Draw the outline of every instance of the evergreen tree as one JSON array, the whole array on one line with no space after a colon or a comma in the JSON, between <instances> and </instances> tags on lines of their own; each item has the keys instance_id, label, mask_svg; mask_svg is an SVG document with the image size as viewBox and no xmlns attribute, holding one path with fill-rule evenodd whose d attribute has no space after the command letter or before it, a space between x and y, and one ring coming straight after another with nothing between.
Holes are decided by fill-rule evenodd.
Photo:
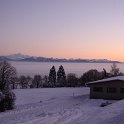
<instances>
[{"instance_id":1,"label":"evergreen tree","mask_svg":"<svg viewBox=\"0 0 124 124\"><path fill-rule=\"evenodd\" d=\"M56 85L56 71L54 66L50 69L49 78L49 86L51 87L55 87Z\"/></svg>"},{"instance_id":2,"label":"evergreen tree","mask_svg":"<svg viewBox=\"0 0 124 124\"><path fill-rule=\"evenodd\" d=\"M64 87L62 86L66 86L66 77L64 69L62 65L59 67L59 69L57 73L57 86Z\"/></svg>"}]
</instances>

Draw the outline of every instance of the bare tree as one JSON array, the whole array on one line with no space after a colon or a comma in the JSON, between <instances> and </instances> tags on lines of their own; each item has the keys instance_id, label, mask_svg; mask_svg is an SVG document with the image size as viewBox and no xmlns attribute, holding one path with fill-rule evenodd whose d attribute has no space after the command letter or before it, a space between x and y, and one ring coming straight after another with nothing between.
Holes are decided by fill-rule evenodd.
<instances>
[{"instance_id":1,"label":"bare tree","mask_svg":"<svg viewBox=\"0 0 124 124\"><path fill-rule=\"evenodd\" d=\"M15 94L11 91L10 87L13 82L14 82L16 75L16 69L12 66L11 65L9 62L5 61L1 61L0 64L0 95L1 93L0 98L0 111L3 111L13 109L14 105L14 102L16 98L15 99Z\"/></svg>"},{"instance_id":2,"label":"bare tree","mask_svg":"<svg viewBox=\"0 0 124 124\"><path fill-rule=\"evenodd\" d=\"M30 87L32 83L32 78L29 76L26 77L27 83L27 88L31 88Z\"/></svg>"},{"instance_id":3,"label":"bare tree","mask_svg":"<svg viewBox=\"0 0 124 124\"><path fill-rule=\"evenodd\" d=\"M35 75L33 79L32 84L34 88L38 88L42 86L42 79L41 75Z\"/></svg>"},{"instance_id":4,"label":"bare tree","mask_svg":"<svg viewBox=\"0 0 124 124\"><path fill-rule=\"evenodd\" d=\"M30 88L32 84L32 78L29 76L25 77L27 76L21 75L19 78L19 84L21 89Z\"/></svg>"},{"instance_id":5,"label":"bare tree","mask_svg":"<svg viewBox=\"0 0 124 124\"><path fill-rule=\"evenodd\" d=\"M26 76L23 76L23 75L19 77L19 82L21 90L22 89L27 88Z\"/></svg>"},{"instance_id":6,"label":"bare tree","mask_svg":"<svg viewBox=\"0 0 124 124\"><path fill-rule=\"evenodd\" d=\"M11 83L11 88L13 89L17 89L18 83L17 84L18 80L18 77L13 77L13 79Z\"/></svg>"},{"instance_id":7,"label":"bare tree","mask_svg":"<svg viewBox=\"0 0 124 124\"><path fill-rule=\"evenodd\" d=\"M16 71L15 67L11 66L11 64L9 62L5 61L1 61L0 64L0 90L6 90L4 89L9 88L10 85L13 81L14 83L14 79L16 76Z\"/></svg>"},{"instance_id":8,"label":"bare tree","mask_svg":"<svg viewBox=\"0 0 124 124\"><path fill-rule=\"evenodd\" d=\"M114 63L111 65L111 69L110 72L112 76L118 76L120 73L120 69L118 68L116 63Z\"/></svg>"},{"instance_id":9,"label":"bare tree","mask_svg":"<svg viewBox=\"0 0 124 124\"><path fill-rule=\"evenodd\" d=\"M45 87L49 87L48 76L46 75L44 76L43 77L42 82L43 80L43 85L41 86Z\"/></svg>"}]
</instances>

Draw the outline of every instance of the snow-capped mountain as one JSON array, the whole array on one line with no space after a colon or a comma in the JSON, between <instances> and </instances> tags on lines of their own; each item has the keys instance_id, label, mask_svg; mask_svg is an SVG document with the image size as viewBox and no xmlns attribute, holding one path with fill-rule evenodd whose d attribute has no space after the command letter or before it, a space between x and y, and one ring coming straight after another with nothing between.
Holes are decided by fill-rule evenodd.
<instances>
[{"instance_id":1,"label":"snow-capped mountain","mask_svg":"<svg viewBox=\"0 0 124 124\"><path fill-rule=\"evenodd\" d=\"M16 54L13 54L5 56L0 56L0 61L5 61L3 60L8 61L16 61L31 62L69 62L84 63L121 63L119 61L115 61L104 59L79 59L81 58L76 59L70 58L72 59L68 59L62 58L64 59L57 58L53 58L39 57L32 56L26 55L24 55L20 53Z\"/></svg>"},{"instance_id":2,"label":"snow-capped mountain","mask_svg":"<svg viewBox=\"0 0 124 124\"><path fill-rule=\"evenodd\" d=\"M16 53L18 54L13 54L6 56L8 58L14 60L21 60L26 58L30 58L32 56L26 55L24 55L20 53Z\"/></svg>"}]
</instances>

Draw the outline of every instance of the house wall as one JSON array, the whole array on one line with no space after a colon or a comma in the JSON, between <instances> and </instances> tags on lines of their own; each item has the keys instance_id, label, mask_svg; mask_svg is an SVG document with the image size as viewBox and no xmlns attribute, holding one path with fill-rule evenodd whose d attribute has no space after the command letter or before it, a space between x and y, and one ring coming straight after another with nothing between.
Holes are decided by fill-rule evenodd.
<instances>
[{"instance_id":1,"label":"house wall","mask_svg":"<svg viewBox=\"0 0 124 124\"><path fill-rule=\"evenodd\" d=\"M114 100L119 99L124 99L124 93L122 93L120 92L121 88L124 88L124 81L114 80L116 81L112 81L102 82L98 83L90 84L90 98L105 99L116 99ZM107 92L107 88L116 88L116 93L109 93ZM98 87L102 87L103 91L102 92L96 91L94 91L94 86L95 88Z\"/></svg>"}]
</instances>

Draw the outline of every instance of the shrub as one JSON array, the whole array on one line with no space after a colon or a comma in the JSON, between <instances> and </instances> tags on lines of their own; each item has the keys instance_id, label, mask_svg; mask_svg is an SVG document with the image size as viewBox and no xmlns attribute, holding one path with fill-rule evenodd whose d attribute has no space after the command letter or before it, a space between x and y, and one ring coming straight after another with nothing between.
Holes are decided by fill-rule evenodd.
<instances>
[{"instance_id":1,"label":"shrub","mask_svg":"<svg viewBox=\"0 0 124 124\"><path fill-rule=\"evenodd\" d=\"M4 112L6 110L10 110L14 108L14 105L16 97L14 93L8 90L5 91L1 92L0 93L0 112Z\"/></svg>"}]
</instances>

